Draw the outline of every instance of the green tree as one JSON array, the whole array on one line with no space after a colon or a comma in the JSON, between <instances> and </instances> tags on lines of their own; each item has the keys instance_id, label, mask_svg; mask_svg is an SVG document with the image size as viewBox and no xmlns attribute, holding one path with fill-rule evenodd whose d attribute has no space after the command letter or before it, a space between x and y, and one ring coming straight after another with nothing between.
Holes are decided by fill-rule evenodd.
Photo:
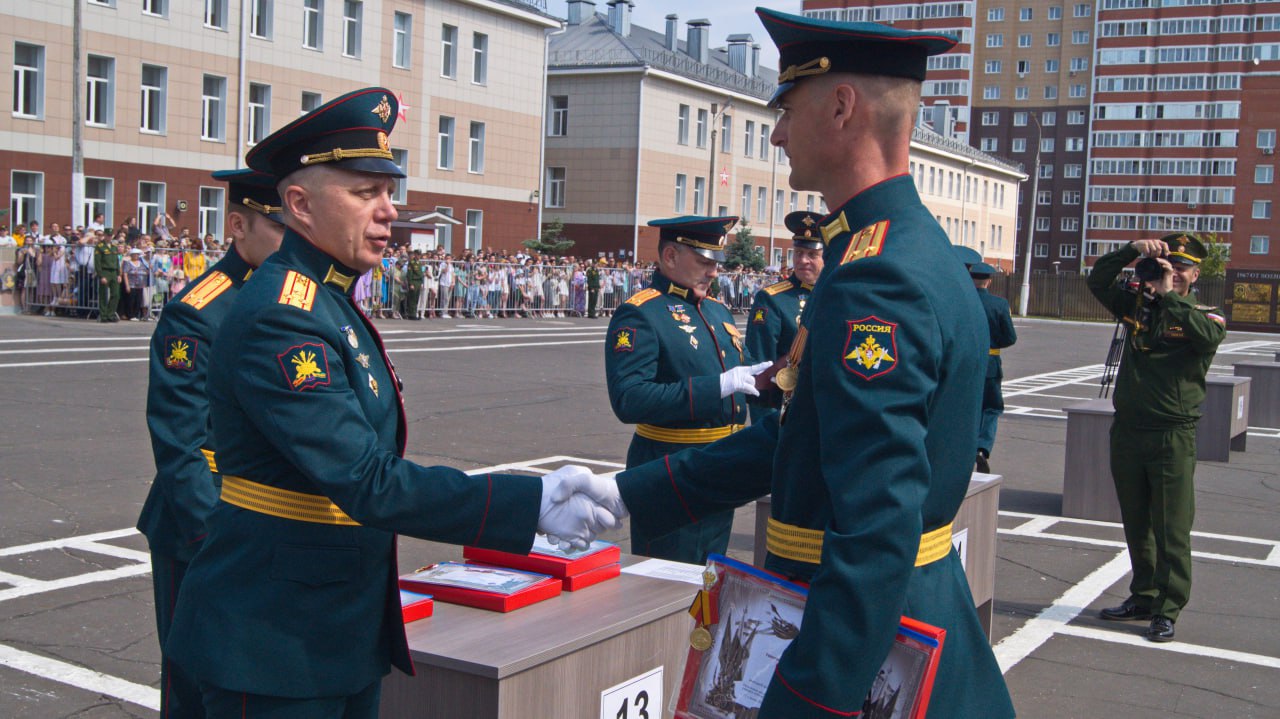
<instances>
[{"instance_id":1,"label":"green tree","mask_svg":"<svg viewBox=\"0 0 1280 719\"><path fill-rule=\"evenodd\" d=\"M723 264L726 269L743 269L757 271L762 270L765 266L763 251L754 244L751 228L749 222L743 221L736 232L733 240L728 243L725 252L725 260Z\"/></svg>"},{"instance_id":2,"label":"green tree","mask_svg":"<svg viewBox=\"0 0 1280 719\"><path fill-rule=\"evenodd\" d=\"M575 245L574 241L563 237L564 222L559 218L555 218L544 225L539 238L521 241L524 246L534 252L543 255L562 256Z\"/></svg>"},{"instance_id":3,"label":"green tree","mask_svg":"<svg viewBox=\"0 0 1280 719\"><path fill-rule=\"evenodd\" d=\"M1200 237L1208 252L1207 256L1200 265L1200 277L1205 278L1225 278L1225 266L1230 261L1231 246L1230 242L1222 242L1217 233L1206 233Z\"/></svg>"}]
</instances>

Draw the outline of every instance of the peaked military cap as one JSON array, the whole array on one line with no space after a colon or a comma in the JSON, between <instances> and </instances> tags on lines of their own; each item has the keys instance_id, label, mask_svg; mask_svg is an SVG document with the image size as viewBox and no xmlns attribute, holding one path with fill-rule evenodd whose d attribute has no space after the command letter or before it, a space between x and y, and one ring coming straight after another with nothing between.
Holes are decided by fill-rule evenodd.
<instances>
[{"instance_id":1,"label":"peaked military cap","mask_svg":"<svg viewBox=\"0 0 1280 719\"><path fill-rule=\"evenodd\" d=\"M784 220L785 225L793 234L793 245L798 248L809 249L820 249L824 246L819 223L823 216L819 213L808 211L796 211L788 214Z\"/></svg>"},{"instance_id":2,"label":"peaked military cap","mask_svg":"<svg viewBox=\"0 0 1280 719\"><path fill-rule=\"evenodd\" d=\"M972 248L960 245L952 245L953 254L964 264L966 268L971 268L972 266L983 262L983 256Z\"/></svg>"},{"instance_id":3,"label":"peaked military cap","mask_svg":"<svg viewBox=\"0 0 1280 719\"><path fill-rule=\"evenodd\" d=\"M908 78L922 82L925 78L928 56L941 54L953 48L957 41L953 36L943 33L909 31L869 22L841 22L822 20L784 13L758 7L755 11L780 52L778 87L770 101L771 107L802 78L833 72L840 72Z\"/></svg>"},{"instance_id":4,"label":"peaked military cap","mask_svg":"<svg viewBox=\"0 0 1280 719\"><path fill-rule=\"evenodd\" d=\"M1169 248L1169 255L1167 259L1172 263L1183 264L1197 266L1207 257L1208 251L1204 244L1193 234L1183 233L1174 233L1160 238Z\"/></svg>"},{"instance_id":5,"label":"peaked military cap","mask_svg":"<svg viewBox=\"0 0 1280 719\"><path fill-rule=\"evenodd\" d=\"M391 91L380 87L371 87L345 94L296 119L258 143L245 157L248 167L281 179L302 168L321 164L341 169L405 177L404 171L393 162L388 137L395 125L398 112L398 101Z\"/></svg>"},{"instance_id":6,"label":"peaked military cap","mask_svg":"<svg viewBox=\"0 0 1280 719\"><path fill-rule=\"evenodd\" d=\"M218 171L212 173L213 178L227 183L230 203L241 205L257 212L279 224L283 224L282 205L276 186L278 181L276 177L248 168Z\"/></svg>"},{"instance_id":7,"label":"peaked military cap","mask_svg":"<svg viewBox=\"0 0 1280 719\"><path fill-rule=\"evenodd\" d=\"M992 277L995 273L995 268L987 263L981 261L974 264L969 267L969 273L972 278L984 279Z\"/></svg>"},{"instance_id":8,"label":"peaked military cap","mask_svg":"<svg viewBox=\"0 0 1280 719\"><path fill-rule=\"evenodd\" d=\"M737 216L725 216L713 217L688 215L672 218L653 220L648 222L648 226L660 228L660 240L672 241L691 247L697 253L720 262L724 260L725 235L739 222Z\"/></svg>"}]
</instances>

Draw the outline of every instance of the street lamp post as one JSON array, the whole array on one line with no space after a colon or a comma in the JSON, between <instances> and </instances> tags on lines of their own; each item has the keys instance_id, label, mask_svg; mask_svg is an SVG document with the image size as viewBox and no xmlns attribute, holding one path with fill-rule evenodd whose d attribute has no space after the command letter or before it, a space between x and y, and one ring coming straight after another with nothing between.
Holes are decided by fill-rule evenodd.
<instances>
[{"instance_id":1,"label":"street lamp post","mask_svg":"<svg viewBox=\"0 0 1280 719\"><path fill-rule=\"evenodd\" d=\"M715 216L715 190L718 179L716 168L716 143L718 122L723 114L733 106L732 100L727 100L722 107L713 102L711 106L711 113L710 152L707 200L706 216Z\"/></svg>"},{"instance_id":2,"label":"street lamp post","mask_svg":"<svg viewBox=\"0 0 1280 719\"><path fill-rule=\"evenodd\" d=\"M1035 220L1038 197L1038 183L1040 172L1040 162L1042 131L1042 127L1035 113L1029 112L1030 117L1034 121L1037 128L1037 143L1036 141L1032 191L1029 198L1030 206L1030 211L1024 251L1024 269L1020 294L1020 316L1026 317L1028 313L1030 286L1030 279L1034 246Z\"/></svg>"}]
</instances>

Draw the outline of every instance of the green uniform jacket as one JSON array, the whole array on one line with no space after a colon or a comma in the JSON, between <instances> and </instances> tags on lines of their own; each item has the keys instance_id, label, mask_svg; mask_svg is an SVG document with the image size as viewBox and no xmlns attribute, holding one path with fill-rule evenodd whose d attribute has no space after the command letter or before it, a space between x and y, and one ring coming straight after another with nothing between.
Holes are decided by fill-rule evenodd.
<instances>
[{"instance_id":1,"label":"green uniform jacket","mask_svg":"<svg viewBox=\"0 0 1280 719\"><path fill-rule=\"evenodd\" d=\"M601 288L599 269L594 265L592 265L587 268L585 275L587 289L596 290Z\"/></svg>"},{"instance_id":2,"label":"green uniform jacket","mask_svg":"<svg viewBox=\"0 0 1280 719\"><path fill-rule=\"evenodd\" d=\"M423 286L424 278L423 268L419 261L413 260L408 261L407 276L407 283L410 290L417 291L421 290ZM417 308L411 308L412 311Z\"/></svg>"},{"instance_id":3,"label":"green uniform jacket","mask_svg":"<svg viewBox=\"0 0 1280 719\"><path fill-rule=\"evenodd\" d=\"M824 253L825 267L801 320L810 335L799 368L798 386L780 427L778 413L721 442L620 473L618 481L633 522L657 532L773 490L772 520L822 533L819 565L768 553L766 568L811 583L801 631L783 655L760 710L759 719L847 716L858 711L894 639L901 614L944 628L947 634L931 702L930 718L1012 717L1012 701L980 625L957 552L918 568L914 565L922 533L950 524L967 491L972 468L988 333L970 278L954 260L948 239L920 199L909 176L898 176L869 188L838 208L824 224L832 234ZM845 262L846 249L871 247L883 231L882 252Z\"/></svg>"},{"instance_id":4,"label":"green uniform jacket","mask_svg":"<svg viewBox=\"0 0 1280 719\"><path fill-rule=\"evenodd\" d=\"M151 550L185 562L191 559L205 533L205 519L216 502L218 486L212 464L200 450L215 451L206 388L214 338L241 287L253 269L233 248L213 267L189 285L166 305L150 341L147 417L156 469L156 475L138 521L137 529L147 537Z\"/></svg>"},{"instance_id":5,"label":"green uniform jacket","mask_svg":"<svg viewBox=\"0 0 1280 719\"><path fill-rule=\"evenodd\" d=\"M793 274L790 278L757 291L749 316L746 334L747 359L750 364L776 360L787 355L795 338L801 315L813 288L804 284ZM782 401L782 392L775 388L769 388L758 397L748 397L747 401L751 408L754 422L764 411L780 408Z\"/></svg>"},{"instance_id":6,"label":"green uniform jacket","mask_svg":"<svg viewBox=\"0 0 1280 719\"><path fill-rule=\"evenodd\" d=\"M115 247L111 242L105 240L96 244L93 259L94 272L97 277L115 277L119 275L120 263L120 257Z\"/></svg>"},{"instance_id":7,"label":"green uniform jacket","mask_svg":"<svg viewBox=\"0 0 1280 719\"><path fill-rule=\"evenodd\" d=\"M1009 304L1004 298L993 295L986 289L978 288L977 292L985 315L990 335L990 349L1003 349L1014 345L1018 339L1012 319ZM997 354L989 354L986 376L989 379L999 379L1003 378L1001 357Z\"/></svg>"},{"instance_id":8,"label":"green uniform jacket","mask_svg":"<svg viewBox=\"0 0 1280 719\"><path fill-rule=\"evenodd\" d=\"M398 381L378 333L350 297L358 273L336 262L296 233L287 230L281 247L242 289L215 342L208 384L211 415L225 491L231 477L242 477L273 488L326 496L360 526L324 524L272 516L219 501L208 518L208 534L183 583L165 652L198 679L228 690L297 698L352 695L388 672L390 662L411 674L397 588L396 531L429 540L526 553L532 545L542 490L538 478L509 475L468 476L448 467L423 467L403 459L407 428Z\"/></svg>"},{"instance_id":9,"label":"green uniform jacket","mask_svg":"<svg viewBox=\"0 0 1280 719\"><path fill-rule=\"evenodd\" d=\"M656 271L648 288L633 295L616 312L610 322L605 350L607 385L612 408L620 421L630 424L645 424L671 430L695 430L745 424L746 406L742 395L720 398L720 375L726 370L744 363L742 338L729 309L712 298L695 301L691 292ZM725 548L711 545L727 538L733 512L729 510L707 518L705 527L686 529L677 554L687 561L711 551L723 552ZM673 443L634 435L628 452L627 467L632 467L673 452L690 447L692 443ZM647 543L668 532L651 533L632 527L633 552L648 555Z\"/></svg>"},{"instance_id":10,"label":"green uniform jacket","mask_svg":"<svg viewBox=\"0 0 1280 719\"><path fill-rule=\"evenodd\" d=\"M1192 295L1185 297L1171 291L1151 301L1141 300L1152 311L1139 330L1131 328L1117 376L1113 402L1116 410L1116 422L1137 429L1157 430L1193 426L1200 416L1199 408L1205 396L1205 379L1218 346L1226 335L1225 320L1214 308L1197 305ZM1133 246L1125 246L1098 259L1087 281L1089 289L1117 319L1131 318L1140 311L1139 294L1113 282L1124 267L1141 255Z\"/></svg>"}]
</instances>

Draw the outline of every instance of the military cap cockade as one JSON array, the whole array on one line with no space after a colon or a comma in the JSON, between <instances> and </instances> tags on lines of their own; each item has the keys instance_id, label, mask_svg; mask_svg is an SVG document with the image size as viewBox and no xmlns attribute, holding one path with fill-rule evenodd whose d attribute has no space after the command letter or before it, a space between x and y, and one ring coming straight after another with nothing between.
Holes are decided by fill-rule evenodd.
<instances>
[{"instance_id":1,"label":"military cap cockade","mask_svg":"<svg viewBox=\"0 0 1280 719\"><path fill-rule=\"evenodd\" d=\"M405 177L404 171L394 163L388 137L395 125L398 113L398 101L390 89L371 87L345 94L294 120L259 143L246 156L246 163L250 168L282 178L302 168L321 165L340 169Z\"/></svg>"},{"instance_id":2,"label":"military cap cockade","mask_svg":"<svg viewBox=\"0 0 1280 719\"><path fill-rule=\"evenodd\" d=\"M989 264L980 261L970 266L968 270L971 278L984 279L993 277L996 272L995 268Z\"/></svg>"},{"instance_id":3,"label":"military cap cockade","mask_svg":"<svg viewBox=\"0 0 1280 719\"><path fill-rule=\"evenodd\" d=\"M1172 263L1198 266L1208 255L1207 247L1194 235L1186 233L1174 233L1160 238L1169 247L1168 261Z\"/></svg>"},{"instance_id":4,"label":"military cap cockade","mask_svg":"<svg viewBox=\"0 0 1280 719\"><path fill-rule=\"evenodd\" d=\"M971 268L972 266L983 262L983 256L974 249L961 245L952 245L952 251L956 258L964 264L966 268Z\"/></svg>"},{"instance_id":5,"label":"military cap cockade","mask_svg":"<svg viewBox=\"0 0 1280 719\"><path fill-rule=\"evenodd\" d=\"M785 225L793 234L793 243L794 247L806 249L822 249L824 245L820 228L820 222L824 216L819 213L808 211L797 211L787 214L784 220Z\"/></svg>"},{"instance_id":6,"label":"military cap cockade","mask_svg":"<svg viewBox=\"0 0 1280 719\"><path fill-rule=\"evenodd\" d=\"M923 82L925 77L928 57L946 52L956 46L956 37L943 33L909 31L869 22L841 22L821 20L779 12L759 7L755 11L780 52L778 87L770 101L772 107L801 79L831 72L840 72L908 78Z\"/></svg>"},{"instance_id":7,"label":"military cap cockade","mask_svg":"<svg viewBox=\"0 0 1280 719\"><path fill-rule=\"evenodd\" d=\"M738 223L738 216L724 216L714 217L686 215L678 217L654 220L646 223L650 226L659 228L661 240L671 241L688 246L699 254L719 262L723 261L726 235Z\"/></svg>"},{"instance_id":8,"label":"military cap cockade","mask_svg":"<svg viewBox=\"0 0 1280 719\"><path fill-rule=\"evenodd\" d=\"M211 174L213 178L228 183L229 203L242 205L263 215L276 223L283 224L282 203L276 188L278 181L275 176L247 168L242 169L217 171Z\"/></svg>"}]
</instances>

